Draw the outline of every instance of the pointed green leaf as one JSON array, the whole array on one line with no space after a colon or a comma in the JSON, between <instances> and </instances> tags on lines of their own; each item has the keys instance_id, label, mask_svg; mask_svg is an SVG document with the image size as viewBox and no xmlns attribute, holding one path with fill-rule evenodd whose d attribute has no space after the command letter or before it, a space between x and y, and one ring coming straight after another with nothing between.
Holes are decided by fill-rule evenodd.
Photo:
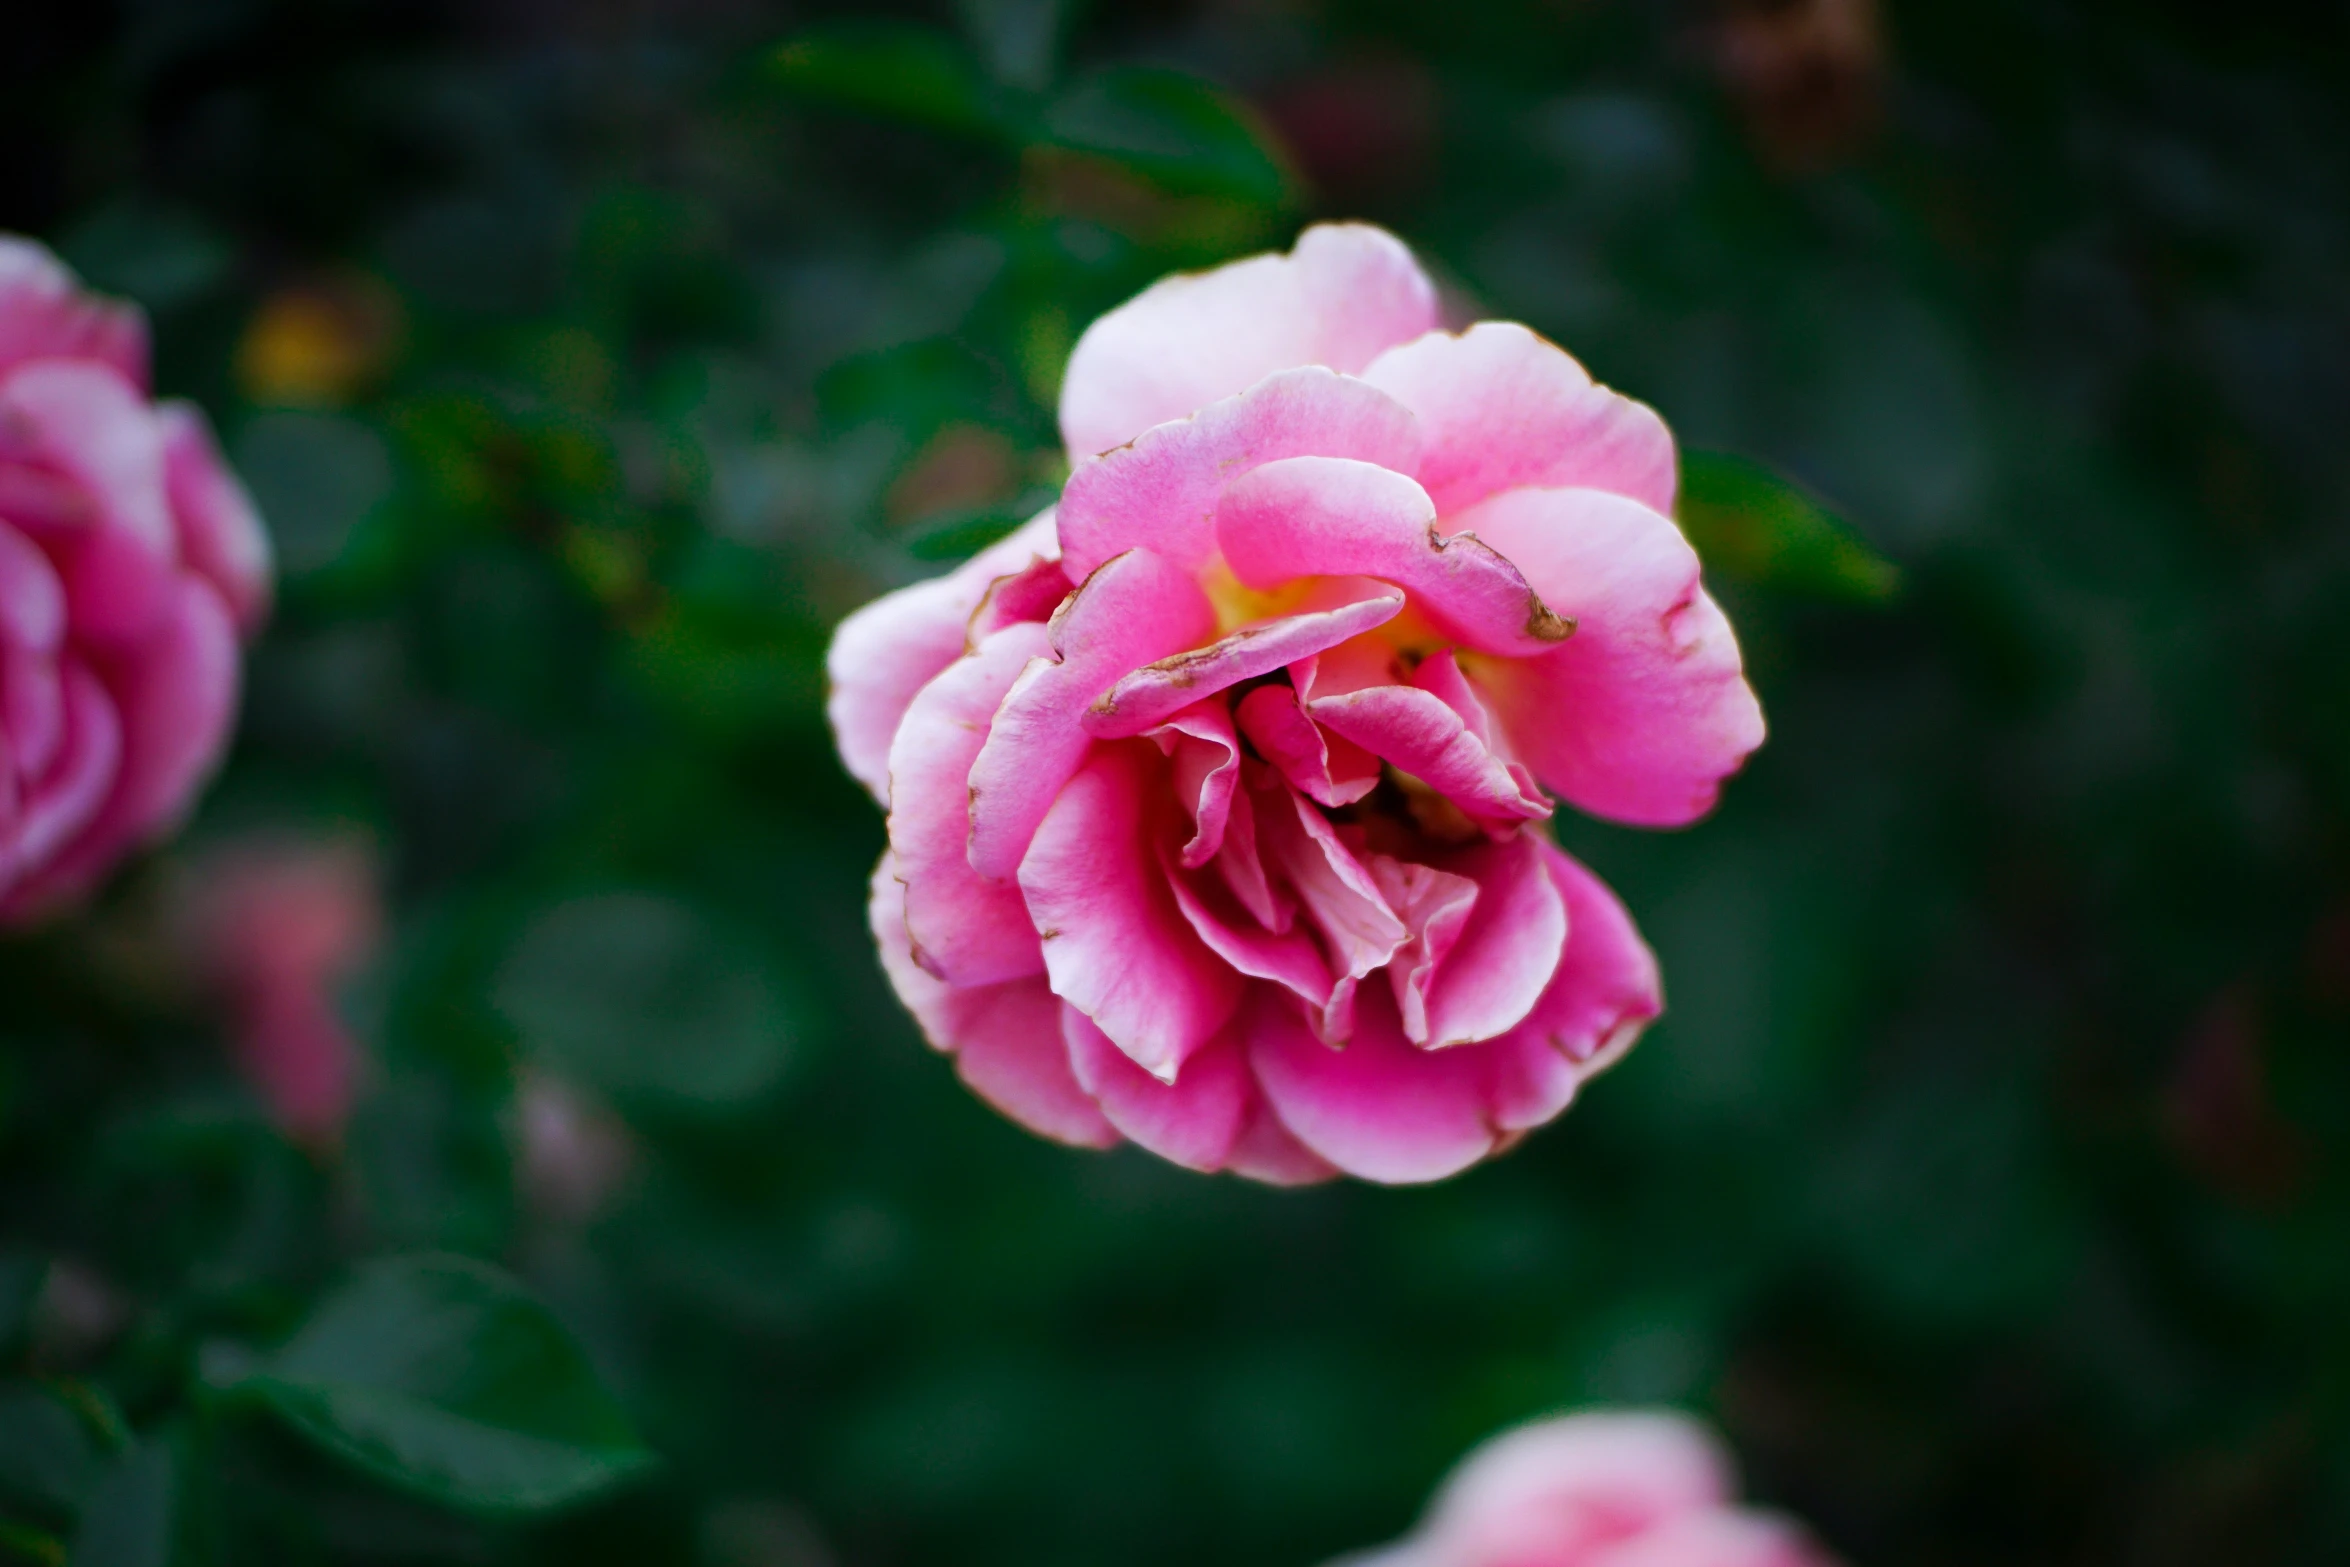
<instances>
[{"instance_id":1,"label":"pointed green leaf","mask_svg":"<svg viewBox=\"0 0 2350 1567\"><path fill-rule=\"evenodd\" d=\"M370 1264L327 1298L293 1339L230 1389L232 1402L267 1411L303 1438L386 1484L439 1504L487 1516L539 1513L567 1506L640 1476L655 1463L575 1342L547 1310L504 1273L464 1258L420 1255Z\"/></svg>"},{"instance_id":2,"label":"pointed green leaf","mask_svg":"<svg viewBox=\"0 0 2350 1567\"><path fill-rule=\"evenodd\" d=\"M1830 598L1877 602L1891 598L1901 586L1899 569L1872 550L1844 520L1803 489L1758 462L1721 453L1685 451L1677 519L1708 568L1773 589Z\"/></svg>"}]
</instances>

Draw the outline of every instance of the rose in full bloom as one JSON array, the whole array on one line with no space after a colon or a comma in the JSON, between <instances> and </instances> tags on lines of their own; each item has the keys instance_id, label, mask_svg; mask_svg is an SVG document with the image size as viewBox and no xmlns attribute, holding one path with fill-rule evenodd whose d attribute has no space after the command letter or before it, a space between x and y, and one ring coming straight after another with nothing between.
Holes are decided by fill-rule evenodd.
<instances>
[{"instance_id":1,"label":"rose in full bloom","mask_svg":"<svg viewBox=\"0 0 2350 1567\"><path fill-rule=\"evenodd\" d=\"M1442 1486L1419 1528L1397 1545L1335 1563L1331 1567L1830 1567L1830 1560L1794 1523L1737 1505L1731 1464L1709 1432L1687 1417L1663 1411L1604 1411L1532 1423L1489 1440L1466 1457Z\"/></svg>"},{"instance_id":2,"label":"rose in full bloom","mask_svg":"<svg viewBox=\"0 0 2350 1567\"><path fill-rule=\"evenodd\" d=\"M1057 506L950 574L885 596L844 621L829 653L830 713L845 765L889 808L889 850L873 878L872 924L897 993L977 1091L1038 1132L1087 1146L1129 1139L1186 1166L1293 1184L1343 1172L1386 1183L1438 1179L1499 1150L1563 1110L1582 1081L1619 1058L1661 1006L1657 967L1624 907L1543 829L1558 800L1614 821L1672 827L1700 817L1764 731L1729 624L1700 586L1698 560L1671 520L1678 461L1669 431L1651 409L1595 384L1568 354L1514 323L1440 331L1434 289L1402 245L1379 229L1350 225L1312 228L1291 252L1163 281L1092 325L1073 351L1059 413L1074 467Z\"/></svg>"},{"instance_id":3,"label":"rose in full bloom","mask_svg":"<svg viewBox=\"0 0 2350 1567\"><path fill-rule=\"evenodd\" d=\"M240 639L266 615L270 581L269 546L249 497L223 463L202 414L188 403L149 401L145 325L134 308L88 297L50 252L26 240L0 235L0 920L23 921L89 890L119 858L171 828L219 757L233 722L239 683Z\"/></svg>"}]
</instances>

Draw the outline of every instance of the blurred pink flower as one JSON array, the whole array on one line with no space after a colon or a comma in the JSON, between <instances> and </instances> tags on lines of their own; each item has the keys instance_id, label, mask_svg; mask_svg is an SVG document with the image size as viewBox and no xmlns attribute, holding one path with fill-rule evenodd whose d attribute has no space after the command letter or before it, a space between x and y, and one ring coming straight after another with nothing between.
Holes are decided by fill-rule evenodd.
<instances>
[{"instance_id":1,"label":"blurred pink flower","mask_svg":"<svg viewBox=\"0 0 2350 1567\"><path fill-rule=\"evenodd\" d=\"M381 910L374 856L360 841L254 840L217 849L191 867L176 921L179 945L226 1007L238 1064L282 1128L299 1141L330 1145L338 1141L355 1097L361 1054L339 1010L339 988L371 958L381 938Z\"/></svg>"},{"instance_id":2,"label":"blurred pink flower","mask_svg":"<svg viewBox=\"0 0 2350 1567\"><path fill-rule=\"evenodd\" d=\"M145 326L135 307L91 298L45 248L0 234L0 920L22 921L87 892L122 856L172 828L219 757L233 721L239 682L239 634L253 631L268 611L270 564L268 542L249 498L223 464L202 414L190 404L149 402Z\"/></svg>"},{"instance_id":3,"label":"blurred pink flower","mask_svg":"<svg viewBox=\"0 0 2350 1567\"><path fill-rule=\"evenodd\" d=\"M1395 1546L1335 1562L1331 1567L1829 1567L1830 1560L1791 1522L1735 1505L1732 1466L1714 1438L1694 1420L1663 1411L1590 1412L1531 1424L1492 1438L1467 1456L1440 1489L1418 1530Z\"/></svg>"},{"instance_id":4,"label":"blurred pink flower","mask_svg":"<svg viewBox=\"0 0 2350 1567\"><path fill-rule=\"evenodd\" d=\"M1670 519L1678 468L1671 436L1654 411L1599 386L1564 352L1516 324L1439 331L1432 287L1403 245L1379 229L1347 224L1309 229L1292 252L1162 281L1085 332L1066 371L1060 423L1077 464L1058 505L949 575L889 594L844 621L829 652L830 714L845 765L889 808L890 847L873 880L872 924L897 993L979 1094L1045 1135L1096 1147L1127 1138L1183 1165L1293 1184L1343 1172L1385 1183L1441 1179L1499 1150L1564 1110L1580 1082L1619 1058L1661 1006L1655 962L1614 895L1543 833L1553 795L1614 821L1673 827L1700 817L1764 731L1729 625L1699 584L1699 562Z\"/></svg>"}]
</instances>

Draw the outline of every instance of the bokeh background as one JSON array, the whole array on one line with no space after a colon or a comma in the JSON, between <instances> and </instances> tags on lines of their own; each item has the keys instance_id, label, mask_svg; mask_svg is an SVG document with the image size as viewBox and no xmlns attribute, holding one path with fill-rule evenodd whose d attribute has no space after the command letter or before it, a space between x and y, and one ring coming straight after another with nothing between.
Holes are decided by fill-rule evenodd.
<instances>
[{"instance_id":1,"label":"bokeh background","mask_svg":"<svg viewBox=\"0 0 2350 1567\"><path fill-rule=\"evenodd\" d=\"M1677 1402L1721 1422L1761 1499L1803 1514L1851 1564L2334 1564L2350 1558L2350 32L2341 6L2192 0L977 0L926 9L636 0L92 0L17 13L0 56L0 218L152 312L161 388L203 400L271 522L283 576L234 757L187 834L77 918L0 946L0 1560L48 1563L667 1563L731 1567L1301 1567L1400 1532L1449 1461L1501 1424L1583 1402ZM1800 491L1715 456L1687 524L1740 631L1774 736L1708 823L1668 836L1562 821L1562 837L1621 890L1664 959L1670 1016L1565 1119L1510 1156L1435 1189L1273 1191L1033 1141L969 1097L888 1000L860 913L880 817L835 765L820 716L822 645L842 612L966 553L1051 496L1058 369L1082 324L1162 272L1284 244L1313 216L1367 216L1408 238L1469 312L1524 319L1666 414L1691 449L1762 461ZM327 842L382 887L382 931L341 996L366 1064L347 1129L289 1140L237 1069L220 1008L173 973L170 908L210 855L286 840ZM537 1435L472 1448L395 1398L377 1424L299 1394L307 1364ZM488 1335L400 1361L401 1302L449 1287Z\"/></svg>"}]
</instances>

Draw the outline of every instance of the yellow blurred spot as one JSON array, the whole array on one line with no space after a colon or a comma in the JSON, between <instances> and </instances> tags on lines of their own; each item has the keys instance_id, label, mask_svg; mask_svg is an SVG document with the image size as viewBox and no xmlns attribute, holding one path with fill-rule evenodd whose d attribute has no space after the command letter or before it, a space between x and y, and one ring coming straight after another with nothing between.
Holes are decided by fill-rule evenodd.
<instances>
[{"instance_id":1,"label":"yellow blurred spot","mask_svg":"<svg viewBox=\"0 0 2350 1567\"><path fill-rule=\"evenodd\" d=\"M261 304L236 347L232 366L239 388L251 402L268 406L331 407L349 403L382 373L392 357L400 334L399 306L380 281L361 276L280 289Z\"/></svg>"}]
</instances>

